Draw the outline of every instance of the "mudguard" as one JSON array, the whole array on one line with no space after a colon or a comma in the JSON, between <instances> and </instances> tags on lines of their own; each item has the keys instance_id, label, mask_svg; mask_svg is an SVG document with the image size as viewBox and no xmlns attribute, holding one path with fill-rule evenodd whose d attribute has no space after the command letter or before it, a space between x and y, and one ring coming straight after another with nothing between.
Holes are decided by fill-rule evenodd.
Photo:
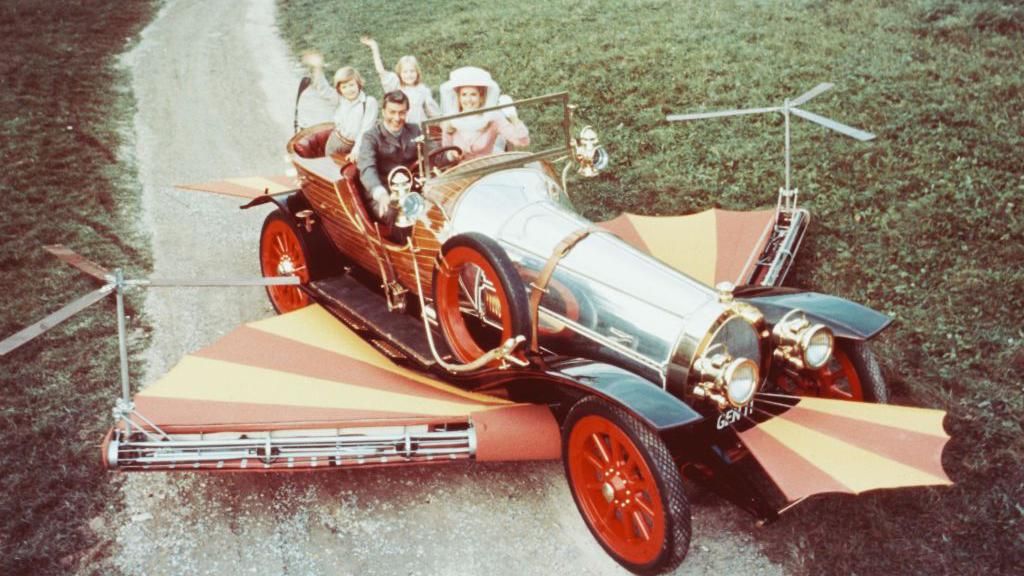
<instances>
[{"instance_id":1,"label":"mudguard","mask_svg":"<svg viewBox=\"0 0 1024 576\"><path fill-rule=\"evenodd\" d=\"M639 418L656 431L662 432L694 424L703 420L703 416L681 400L648 380L621 368L597 362L575 360L559 365L550 366L549 375L555 376L560 380L571 380L565 383L578 389L604 398L621 406Z\"/></svg>"},{"instance_id":2,"label":"mudguard","mask_svg":"<svg viewBox=\"0 0 1024 576\"><path fill-rule=\"evenodd\" d=\"M872 338L888 326L894 320L886 315L862 305L839 297L813 292L802 291L789 288L748 289L737 290L736 297L755 306L764 314L768 324L775 324L788 312L797 308L804 311L810 320L828 326L834 333L836 337L857 340L867 340Z\"/></svg>"},{"instance_id":3,"label":"mudguard","mask_svg":"<svg viewBox=\"0 0 1024 576\"><path fill-rule=\"evenodd\" d=\"M277 205L280 209L291 217L293 212L290 206L294 206L295 199L302 198L299 189L295 189L271 194L263 194L253 199L239 208L243 210L271 202Z\"/></svg>"}]
</instances>

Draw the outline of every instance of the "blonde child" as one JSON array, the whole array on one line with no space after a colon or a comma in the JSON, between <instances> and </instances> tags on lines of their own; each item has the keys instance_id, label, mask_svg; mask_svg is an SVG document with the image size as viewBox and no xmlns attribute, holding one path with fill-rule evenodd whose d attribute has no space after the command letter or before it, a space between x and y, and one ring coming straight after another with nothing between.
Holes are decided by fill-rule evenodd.
<instances>
[{"instance_id":1,"label":"blonde child","mask_svg":"<svg viewBox=\"0 0 1024 576\"><path fill-rule=\"evenodd\" d=\"M439 107L434 99L430 88L423 83L421 70L415 57L410 55L403 56L398 61L393 72L386 69L380 54L379 46L375 40L367 36L362 36L359 41L371 49L376 70L379 74L384 93L390 92L394 90L401 90L410 99L410 107L407 118L408 122L419 125L428 118L435 117L441 113Z\"/></svg>"},{"instance_id":2,"label":"blonde child","mask_svg":"<svg viewBox=\"0 0 1024 576\"><path fill-rule=\"evenodd\" d=\"M326 156L338 155L348 162L355 161L364 133L373 127L378 116L379 108L377 100L363 91L364 82L358 71L349 66L338 69L333 78L333 86L328 84L323 72L323 57L314 53L303 56L303 62L310 67L316 93L323 99L337 106L333 117L335 126L325 146Z\"/></svg>"}]
</instances>

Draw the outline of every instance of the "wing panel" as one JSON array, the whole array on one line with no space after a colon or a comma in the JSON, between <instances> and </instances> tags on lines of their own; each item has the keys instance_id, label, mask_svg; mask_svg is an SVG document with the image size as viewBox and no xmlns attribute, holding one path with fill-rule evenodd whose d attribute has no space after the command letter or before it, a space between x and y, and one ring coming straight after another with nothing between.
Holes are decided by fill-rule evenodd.
<instances>
[{"instance_id":1,"label":"wing panel","mask_svg":"<svg viewBox=\"0 0 1024 576\"><path fill-rule=\"evenodd\" d=\"M949 438L942 427L943 411L802 397L794 407L738 434L744 443L787 498L794 500L822 492L862 492L875 489L930 485L948 485L952 483L942 467L942 451Z\"/></svg>"}]
</instances>

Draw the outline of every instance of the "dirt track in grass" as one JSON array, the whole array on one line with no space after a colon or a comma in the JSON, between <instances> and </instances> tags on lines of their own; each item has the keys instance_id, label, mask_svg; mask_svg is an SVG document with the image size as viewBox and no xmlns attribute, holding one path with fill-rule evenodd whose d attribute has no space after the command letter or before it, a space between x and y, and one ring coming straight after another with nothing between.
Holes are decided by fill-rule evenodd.
<instances>
[{"instance_id":1,"label":"dirt track in grass","mask_svg":"<svg viewBox=\"0 0 1024 576\"><path fill-rule=\"evenodd\" d=\"M576 511L558 462L520 465L455 465L424 468L349 471L275 476L138 474L128 477L123 486L124 509L105 520L115 544L109 563L127 574L445 574L624 573L595 543ZM144 188L142 224L152 236L154 277L243 278L259 275L256 251L264 209L237 211L238 201L177 190L172 185L235 176L283 173L283 145L291 129L291 101L299 74L274 28L273 0L238 2L188 2L171 0L144 33L142 41L127 57L139 111L134 123L139 175ZM152 289L146 296L145 311L153 327L152 345L147 354L147 382L158 378L184 354L205 345L240 323L272 314L261 288ZM694 493L694 543L681 573L774 574L783 572L759 553L750 518L708 494Z\"/></svg>"}]
</instances>

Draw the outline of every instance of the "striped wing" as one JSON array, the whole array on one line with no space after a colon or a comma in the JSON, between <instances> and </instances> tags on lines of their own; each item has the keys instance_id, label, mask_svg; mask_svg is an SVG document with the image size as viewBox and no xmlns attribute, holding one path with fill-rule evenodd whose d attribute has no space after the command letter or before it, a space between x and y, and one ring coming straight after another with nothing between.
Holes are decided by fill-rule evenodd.
<instances>
[{"instance_id":1,"label":"striped wing","mask_svg":"<svg viewBox=\"0 0 1024 576\"><path fill-rule=\"evenodd\" d=\"M797 405L778 416L740 433L741 439L790 502L818 493L833 492L857 493L882 488L953 484L942 468L942 451L949 438L942 426L945 412L938 410L802 397Z\"/></svg>"},{"instance_id":2,"label":"striped wing","mask_svg":"<svg viewBox=\"0 0 1024 576\"><path fill-rule=\"evenodd\" d=\"M194 184L187 184L177 185L178 188L196 191L207 192L248 199L253 199L264 194L274 194L299 188L299 182L292 176L278 175L276 176L261 176L230 178Z\"/></svg>"},{"instance_id":3,"label":"striped wing","mask_svg":"<svg viewBox=\"0 0 1024 576\"><path fill-rule=\"evenodd\" d=\"M168 433L275 430L329 427L381 426L476 422L479 434L486 434L488 427L502 430L511 440L493 439L488 446L526 453L517 441L527 437L536 446L555 447L553 457L557 457L558 428L546 407L518 404L492 396L465 391L418 372L398 366L319 306L310 306L291 313L243 325L211 345L187 356L162 378L140 391L134 400L137 411ZM488 455L482 445L478 459L517 459L508 453Z\"/></svg>"},{"instance_id":4,"label":"striped wing","mask_svg":"<svg viewBox=\"0 0 1024 576\"><path fill-rule=\"evenodd\" d=\"M655 257L674 268L710 286L726 280L738 285L747 283L757 259L763 250L775 221L775 210L745 212L712 209L691 215L667 217L648 217L625 213L612 220L599 224L636 248Z\"/></svg>"}]
</instances>

